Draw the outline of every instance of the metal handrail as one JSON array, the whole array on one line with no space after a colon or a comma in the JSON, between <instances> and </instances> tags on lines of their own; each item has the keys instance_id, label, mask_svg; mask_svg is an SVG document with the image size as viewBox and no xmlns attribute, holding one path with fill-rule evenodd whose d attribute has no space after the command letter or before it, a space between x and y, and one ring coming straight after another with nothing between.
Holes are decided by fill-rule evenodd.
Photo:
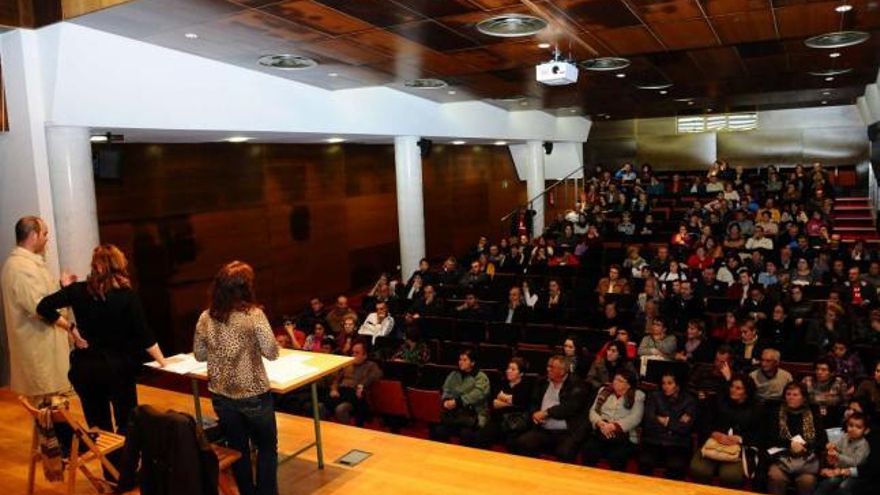
<instances>
[{"instance_id":1,"label":"metal handrail","mask_svg":"<svg viewBox=\"0 0 880 495\"><path fill-rule=\"evenodd\" d=\"M584 171L583 164L577 168L573 170L563 177L543 190L543 191L533 198L524 203L524 205L531 205L535 201L543 197L549 192L567 180L573 175L580 171ZM523 206L522 203L501 218L500 222L505 222Z\"/></svg>"}]
</instances>

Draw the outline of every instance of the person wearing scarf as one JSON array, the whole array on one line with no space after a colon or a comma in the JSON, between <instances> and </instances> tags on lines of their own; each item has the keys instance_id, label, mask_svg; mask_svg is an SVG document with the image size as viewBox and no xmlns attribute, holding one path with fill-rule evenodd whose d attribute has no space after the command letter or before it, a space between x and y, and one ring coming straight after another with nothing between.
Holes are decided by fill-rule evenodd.
<instances>
[{"instance_id":1,"label":"person wearing scarf","mask_svg":"<svg viewBox=\"0 0 880 495\"><path fill-rule=\"evenodd\" d=\"M614 375L620 370L627 370L635 374L635 370L628 357L627 352L626 344L620 341L610 341L604 352L600 352L587 374L587 382L593 391L597 391L601 388L609 384Z\"/></svg>"},{"instance_id":2,"label":"person wearing scarf","mask_svg":"<svg viewBox=\"0 0 880 495\"><path fill-rule=\"evenodd\" d=\"M582 448L583 463L594 467L603 456L613 470L624 471L630 455L634 452L638 438L636 429L642 421L644 410L645 394L637 388L636 375L629 370L619 370L614 375L610 385L602 387L589 411L589 422L593 430L586 434L586 440Z\"/></svg>"},{"instance_id":3,"label":"person wearing scarf","mask_svg":"<svg viewBox=\"0 0 880 495\"><path fill-rule=\"evenodd\" d=\"M782 449L771 462L768 472L768 492L772 495L786 495L790 483L794 482L798 495L807 495L812 494L816 486L819 469L819 455L828 442L827 437L819 416L808 405L808 393L803 383L793 382L785 386L783 394L783 401L777 408L773 409L765 422L767 430L763 436L765 443L765 449Z\"/></svg>"}]
</instances>

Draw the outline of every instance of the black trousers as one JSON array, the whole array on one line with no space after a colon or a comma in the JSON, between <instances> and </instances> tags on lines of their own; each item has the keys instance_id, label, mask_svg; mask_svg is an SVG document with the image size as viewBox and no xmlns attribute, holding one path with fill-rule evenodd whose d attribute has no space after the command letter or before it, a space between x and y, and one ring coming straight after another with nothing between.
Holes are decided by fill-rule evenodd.
<instances>
[{"instance_id":1,"label":"black trousers","mask_svg":"<svg viewBox=\"0 0 880 495\"><path fill-rule=\"evenodd\" d=\"M121 356L110 351L84 349L71 352L71 367L69 373L69 379L81 401L85 417L89 426L125 435L130 414L138 403L136 385L136 367L127 356ZM116 427L112 426L114 418Z\"/></svg>"},{"instance_id":2,"label":"black trousers","mask_svg":"<svg viewBox=\"0 0 880 495\"><path fill-rule=\"evenodd\" d=\"M692 454L690 447L678 446L665 446L656 444L642 443L638 457L639 461L639 468L641 473L649 475L653 474L654 469L658 467L665 468L667 478L680 480L685 478Z\"/></svg>"},{"instance_id":3,"label":"black trousers","mask_svg":"<svg viewBox=\"0 0 880 495\"><path fill-rule=\"evenodd\" d=\"M511 450L515 453L522 455L533 457L537 457L544 453L550 453L556 456L560 461L567 462L574 462L577 455L577 442L568 430L549 430L539 427L535 427L514 439L511 444Z\"/></svg>"},{"instance_id":4,"label":"black trousers","mask_svg":"<svg viewBox=\"0 0 880 495\"><path fill-rule=\"evenodd\" d=\"M635 449L634 445L629 439L629 435L627 434L616 436L610 439L606 438L598 432L593 432L588 437L582 448L583 461L585 465L594 466L603 458L607 460L612 470L625 471L627 462Z\"/></svg>"}]
</instances>

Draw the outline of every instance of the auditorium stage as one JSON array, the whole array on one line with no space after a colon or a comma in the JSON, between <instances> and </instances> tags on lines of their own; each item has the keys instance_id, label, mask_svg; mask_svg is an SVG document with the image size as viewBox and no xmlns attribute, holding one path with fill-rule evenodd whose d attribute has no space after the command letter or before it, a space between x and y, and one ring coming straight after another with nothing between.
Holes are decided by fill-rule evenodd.
<instances>
[{"instance_id":1,"label":"auditorium stage","mask_svg":"<svg viewBox=\"0 0 880 495\"><path fill-rule=\"evenodd\" d=\"M327 465L324 471L317 470L314 449L282 465L279 471L280 495L313 493L322 494L428 494L447 495L480 494L557 495L577 493L611 495L719 495L736 492L719 488L588 468L449 445L399 435L323 422L322 427ZM14 495L26 493L27 451L30 444L31 424L24 410L9 390L0 391L0 493ZM312 419L278 414L279 448L282 453L294 451L311 441L313 433ZM192 413L192 396L139 385L140 402ZM354 468L343 467L334 461L352 448L371 452L373 456ZM46 483L38 469L36 491L37 495L64 494L64 485ZM86 481L78 478L77 494L94 493ZM202 400L205 413L212 413L209 399ZM78 416L81 410L77 402L73 409Z\"/></svg>"}]
</instances>

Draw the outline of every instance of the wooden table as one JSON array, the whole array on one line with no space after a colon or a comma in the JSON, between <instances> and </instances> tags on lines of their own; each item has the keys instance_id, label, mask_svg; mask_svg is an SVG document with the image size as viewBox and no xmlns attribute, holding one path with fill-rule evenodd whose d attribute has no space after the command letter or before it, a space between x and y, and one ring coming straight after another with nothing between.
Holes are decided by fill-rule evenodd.
<instances>
[{"instance_id":1,"label":"wooden table","mask_svg":"<svg viewBox=\"0 0 880 495\"><path fill-rule=\"evenodd\" d=\"M352 357L285 349L281 349L279 359L289 356L299 355L304 359L301 363L314 368L316 371L287 380L278 382L270 379L270 390L275 393L285 394L295 390L305 385L310 385L315 438L314 442L307 445L287 456L281 457L279 463L289 460L315 446L317 453L318 468L323 469L324 465L320 423L320 414L317 390L317 381L350 365L353 361ZM198 424L203 424L202 412L199 397L199 390L198 381L208 381L207 372L191 372L186 375L191 378L195 412Z\"/></svg>"}]
</instances>

